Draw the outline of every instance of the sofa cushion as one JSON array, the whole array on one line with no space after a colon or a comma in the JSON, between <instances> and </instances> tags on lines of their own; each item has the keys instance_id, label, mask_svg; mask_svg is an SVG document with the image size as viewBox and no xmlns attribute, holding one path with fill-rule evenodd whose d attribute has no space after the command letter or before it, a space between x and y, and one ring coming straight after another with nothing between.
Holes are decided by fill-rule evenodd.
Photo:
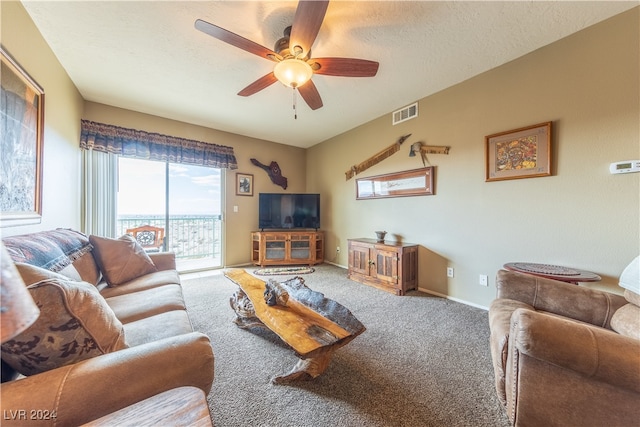
<instances>
[{"instance_id":1,"label":"sofa cushion","mask_svg":"<svg viewBox=\"0 0 640 427\"><path fill-rule=\"evenodd\" d=\"M640 340L640 308L636 305L629 303L617 310L612 317L611 324L612 329L622 335Z\"/></svg>"},{"instance_id":2,"label":"sofa cushion","mask_svg":"<svg viewBox=\"0 0 640 427\"><path fill-rule=\"evenodd\" d=\"M117 286L143 275L157 271L157 269L145 251L133 237L125 235L117 239L108 238L91 235L89 239L94 248L94 256L99 267L106 281L109 286Z\"/></svg>"},{"instance_id":3,"label":"sofa cushion","mask_svg":"<svg viewBox=\"0 0 640 427\"><path fill-rule=\"evenodd\" d=\"M127 347L124 335L124 328L104 299L93 285L85 282L76 282L54 278L34 283L27 288L40 310L40 315L34 324L16 337L2 344L2 359L17 371L25 375L32 375Z\"/></svg>"},{"instance_id":4,"label":"sofa cushion","mask_svg":"<svg viewBox=\"0 0 640 427\"><path fill-rule=\"evenodd\" d=\"M148 317L132 322L124 324L125 333L127 337L127 343L132 347L158 341L164 339L193 332L193 328L186 310L173 310L167 312Z\"/></svg>"},{"instance_id":5,"label":"sofa cushion","mask_svg":"<svg viewBox=\"0 0 640 427\"><path fill-rule=\"evenodd\" d=\"M74 269L80 277L80 281L84 281L96 285L102 280L102 276L95 260L92 251L78 258L66 269L59 273L71 276L67 271L67 269Z\"/></svg>"},{"instance_id":6,"label":"sofa cushion","mask_svg":"<svg viewBox=\"0 0 640 427\"><path fill-rule=\"evenodd\" d=\"M108 298L112 297L159 287L170 284L180 284L180 278L178 272L175 270L168 270L164 271L159 271L147 274L143 276L134 279L123 285L115 287L107 287L99 290L103 297Z\"/></svg>"},{"instance_id":7,"label":"sofa cushion","mask_svg":"<svg viewBox=\"0 0 640 427\"><path fill-rule=\"evenodd\" d=\"M177 284L171 284L154 288L107 298L106 301L113 311L118 319L124 324L147 317L173 310L186 310L184 302L181 286Z\"/></svg>"}]
</instances>

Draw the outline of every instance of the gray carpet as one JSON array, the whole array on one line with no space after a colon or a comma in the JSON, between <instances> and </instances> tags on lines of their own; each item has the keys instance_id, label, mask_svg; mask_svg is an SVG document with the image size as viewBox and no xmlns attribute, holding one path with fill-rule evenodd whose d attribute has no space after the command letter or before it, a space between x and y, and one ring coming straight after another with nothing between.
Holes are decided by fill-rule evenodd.
<instances>
[{"instance_id":1,"label":"gray carpet","mask_svg":"<svg viewBox=\"0 0 640 427\"><path fill-rule=\"evenodd\" d=\"M208 398L214 423L218 427L268 426L368 426L509 426L506 415L496 396L489 347L489 331L486 311L418 292L400 297L348 280L344 269L325 264L316 267L315 273L302 276L309 287L346 306L368 328L365 332L337 351L327 371L316 380L288 385L274 385L269 381L274 375L287 372L297 361L295 355L271 332L240 330L232 321L235 316L229 305L229 297L238 288L221 274L183 281L186 303L195 329L209 335L215 354L215 380ZM291 276L269 276L275 279L286 279Z\"/></svg>"}]
</instances>

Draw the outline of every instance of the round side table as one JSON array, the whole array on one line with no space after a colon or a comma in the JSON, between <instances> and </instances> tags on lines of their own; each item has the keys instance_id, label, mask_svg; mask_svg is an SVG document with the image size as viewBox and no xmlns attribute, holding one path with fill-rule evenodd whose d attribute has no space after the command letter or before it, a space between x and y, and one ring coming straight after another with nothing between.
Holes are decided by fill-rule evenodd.
<instances>
[{"instance_id":1,"label":"round side table","mask_svg":"<svg viewBox=\"0 0 640 427\"><path fill-rule=\"evenodd\" d=\"M601 277L593 272L572 268L555 265L523 262L512 262L503 265L506 270L519 272L536 276L552 279L569 283L577 284L580 282L591 282L600 281Z\"/></svg>"}]
</instances>

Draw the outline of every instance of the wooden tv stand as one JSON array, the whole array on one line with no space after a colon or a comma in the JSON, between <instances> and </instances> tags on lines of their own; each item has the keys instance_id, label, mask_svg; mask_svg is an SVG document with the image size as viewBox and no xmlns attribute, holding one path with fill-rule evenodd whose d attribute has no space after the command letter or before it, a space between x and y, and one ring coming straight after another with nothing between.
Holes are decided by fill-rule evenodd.
<instances>
[{"instance_id":1,"label":"wooden tv stand","mask_svg":"<svg viewBox=\"0 0 640 427\"><path fill-rule=\"evenodd\" d=\"M296 265L301 264L312 265L321 264L324 260L324 240L322 231L288 230L271 230L267 231L257 231L251 233L251 262L262 267L273 265Z\"/></svg>"}]
</instances>

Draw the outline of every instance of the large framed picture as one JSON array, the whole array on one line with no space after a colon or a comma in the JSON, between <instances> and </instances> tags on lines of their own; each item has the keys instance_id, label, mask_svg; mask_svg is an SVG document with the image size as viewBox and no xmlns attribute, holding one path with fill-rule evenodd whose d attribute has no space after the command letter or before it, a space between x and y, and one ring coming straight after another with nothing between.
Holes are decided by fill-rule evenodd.
<instances>
[{"instance_id":1,"label":"large framed picture","mask_svg":"<svg viewBox=\"0 0 640 427\"><path fill-rule=\"evenodd\" d=\"M0 119L0 179L0 227L40 223L42 214L42 166L44 122L44 91L19 65L4 49L0 47L1 62L0 79L1 98Z\"/></svg>"},{"instance_id":2,"label":"large framed picture","mask_svg":"<svg viewBox=\"0 0 640 427\"><path fill-rule=\"evenodd\" d=\"M380 198L410 196L433 195L434 170L433 166L401 172L356 179L356 200Z\"/></svg>"},{"instance_id":3,"label":"large framed picture","mask_svg":"<svg viewBox=\"0 0 640 427\"><path fill-rule=\"evenodd\" d=\"M486 171L486 181L493 181L547 176L551 175L551 134L552 122L548 122L490 135L485 137Z\"/></svg>"},{"instance_id":4,"label":"large framed picture","mask_svg":"<svg viewBox=\"0 0 640 427\"><path fill-rule=\"evenodd\" d=\"M245 196L253 196L253 175L251 174L240 173L236 173L236 195Z\"/></svg>"}]
</instances>

